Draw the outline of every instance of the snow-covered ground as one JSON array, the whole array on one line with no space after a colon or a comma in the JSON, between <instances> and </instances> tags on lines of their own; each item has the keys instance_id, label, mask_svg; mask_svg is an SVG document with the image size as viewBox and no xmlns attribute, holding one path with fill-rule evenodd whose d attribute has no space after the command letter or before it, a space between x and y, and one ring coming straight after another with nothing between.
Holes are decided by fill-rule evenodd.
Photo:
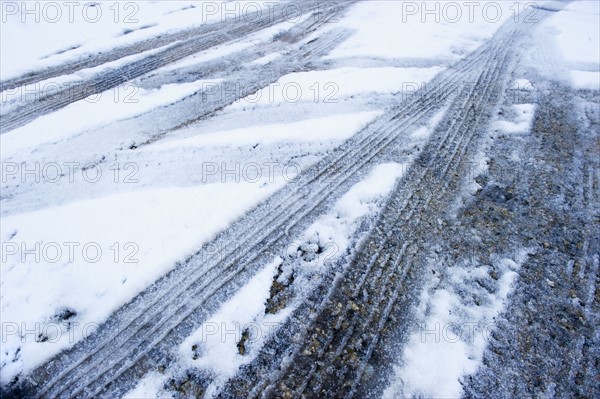
<instances>
[{"instance_id":1,"label":"snow-covered ground","mask_svg":"<svg viewBox=\"0 0 600 399\"><path fill-rule=\"evenodd\" d=\"M162 35L221 21L226 18L237 20L251 18L251 14L258 10L268 12L273 5L267 1L254 1L251 6L242 1L235 1L228 5L206 0L143 1L115 3L95 2L57 2L45 0L29 4L18 2L2 1L2 34L20 38L20 40L3 40L0 80L5 80L41 68L57 65L118 47L136 43Z\"/></svg>"},{"instance_id":2,"label":"snow-covered ground","mask_svg":"<svg viewBox=\"0 0 600 399\"><path fill-rule=\"evenodd\" d=\"M538 30L539 34L552 38L549 42L549 46L554 47L558 53L559 65L561 77L569 82L576 88L585 89L600 90L600 38L598 34L598 20L600 13L600 5L594 1L573 1L565 6L563 10L552 16L542 23ZM551 73L553 72L553 68L539 66Z\"/></svg>"},{"instance_id":3,"label":"snow-covered ground","mask_svg":"<svg viewBox=\"0 0 600 399\"><path fill-rule=\"evenodd\" d=\"M364 1L353 5L304 39L304 44L346 28L350 35L322 57L284 73L273 82L195 121L180 104L200 98L228 77L204 77L202 66L224 58L225 69L237 54L259 52L289 30L306 22L312 13L264 29L198 53L155 70L140 79L71 103L0 135L2 266L0 280L2 325L1 384L7 384L84 339L115 312L258 205L293 182L295 176L328 155L404 99L403 95L422 87L489 40L500 27L514 19L532 18L533 35L554 65L543 73L557 75L577 89L600 90L599 4L593 1L574 1L537 25L531 2L428 2ZM2 81L168 35L237 18L271 7L268 1L254 2L170 1L72 3L2 1L0 76ZM398 355L393 380L383 397L456 397L462 395L461 380L479 367L487 343L482 334L464 336L447 326L470 322L485 326L502 313L525 257L525 249L511 259L498 255L487 264L470 264L446 273L444 264L435 266L441 272L423 288L417 313L426 331L437 327L451 336L434 342L417 332ZM268 314L264 309L274 277L289 254L282 253L261 269L180 345L177 362L166 371L148 373L126 397L166 397L165 381L190 368L210 375L209 396L215 394L243 365L251 362L270 336L308 295L299 294L283 312ZM405 163L389 161L375 165L297 238L304 246L335 244L335 254L307 264L296 275L295 285L310 291L316 275L328 273L324 259L332 263L351 253L364 234L360 224L374 221L405 170ZM1 93L2 114L8 114L23 102L22 93L39 93L41 84L65 86L155 54L153 49ZM491 129L502 134L522 134L530 130L536 110L534 103L514 104L506 118L497 120ZM444 108L400 136L415 149L402 160L411 163L448 110ZM485 307L461 305L460 296L476 279L486 277L492 269L498 273L497 290L484 299ZM292 42L231 69L235 76L252 76L254 68L267 68L296 50ZM195 72L194 78L143 89L143 79L185 71ZM183 125L161 132L155 115ZM245 331L255 331L242 355L236 346ZM521 78L513 83L522 91L537 84ZM223 330L232 336L223 340Z\"/></svg>"}]
</instances>

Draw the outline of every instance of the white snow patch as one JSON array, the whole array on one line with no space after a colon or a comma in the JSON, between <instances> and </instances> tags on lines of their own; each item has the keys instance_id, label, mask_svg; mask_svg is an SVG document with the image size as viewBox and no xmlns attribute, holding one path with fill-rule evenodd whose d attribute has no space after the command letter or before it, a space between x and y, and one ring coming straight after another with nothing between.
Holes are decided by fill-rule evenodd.
<instances>
[{"instance_id":1,"label":"white snow patch","mask_svg":"<svg viewBox=\"0 0 600 399\"><path fill-rule=\"evenodd\" d=\"M180 358L184 365L208 371L216 376L207 389L206 397L212 397L218 392L218 387L234 374L244 364L248 363L256 356L266 340L276 331L282 321L292 312L290 308L276 314L269 314L265 315L264 304L269 295L269 291L276 268L281 263L281 259L277 258L272 262L263 268L198 329L183 342L180 347ZM247 352L243 355L239 353L237 345L247 328L249 335L245 345ZM194 351L200 354L197 358L193 358Z\"/></svg>"},{"instance_id":2,"label":"white snow patch","mask_svg":"<svg viewBox=\"0 0 600 399\"><path fill-rule=\"evenodd\" d=\"M6 158L13 155L19 151L64 139L80 132L100 127L112 122L133 117L156 108L173 103L202 89L204 81L200 80L194 82L178 84L168 84L152 90L139 89L132 86L127 90L114 91L110 90L89 97L71 104L55 112L40 117L28 124L0 136L2 158ZM115 101L115 95L119 95L119 101Z\"/></svg>"},{"instance_id":3,"label":"white snow patch","mask_svg":"<svg viewBox=\"0 0 600 399\"><path fill-rule=\"evenodd\" d=\"M240 22L252 17L251 13L258 8L265 15L274 2L260 0L252 2L254 6L248 7L245 1L218 2L201 0L189 1L174 0L172 1L141 1L120 3L100 2L73 3L69 5L65 2L41 1L29 4L22 2L3 2L2 7L3 20L0 38L0 79L5 80L33 70L37 70L109 51L115 48L140 42L186 29L234 18ZM287 23L290 27L299 21L290 19ZM33 11L29 14L22 14L25 8Z\"/></svg>"},{"instance_id":4,"label":"white snow patch","mask_svg":"<svg viewBox=\"0 0 600 399\"><path fill-rule=\"evenodd\" d=\"M250 63L253 65L265 65L273 61L282 57L282 54L278 52L274 52L266 55Z\"/></svg>"},{"instance_id":5,"label":"white snow patch","mask_svg":"<svg viewBox=\"0 0 600 399\"><path fill-rule=\"evenodd\" d=\"M157 372L151 372L147 374L140 380L135 388L125 394L121 399L172 399L175 397L163 389L163 386L167 377Z\"/></svg>"},{"instance_id":6,"label":"white snow patch","mask_svg":"<svg viewBox=\"0 0 600 399\"><path fill-rule=\"evenodd\" d=\"M539 40L551 39L558 53L559 72L555 72L557 79L564 79L566 74L566 81L577 89L585 89L600 90L600 37L599 33L600 5L597 1L573 1L566 5L563 10L556 13L543 22L539 28Z\"/></svg>"},{"instance_id":7,"label":"white snow patch","mask_svg":"<svg viewBox=\"0 0 600 399\"><path fill-rule=\"evenodd\" d=\"M364 217L378 212L383 203L384 198L388 196L396 183L404 174L406 165L395 163L385 163L375 166L368 176L356 184L336 202L331 211L316 220L305 232L303 236L303 241L318 244L327 248L330 247L336 252L316 258L318 264L323 266L324 260L332 260L344 253L350 244L350 240L358 227L358 221Z\"/></svg>"},{"instance_id":8,"label":"white snow patch","mask_svg":"<svg viewBox=\"0 0 600 399\"><path fill-rule=\"evenodd\" d=\"M481 362L490 332L494 329L494 318L504 310L508 296L512 291L514 282L518 276L516 272L527 256L527 252L523 250L518 253L516 262L507 258L492 259L492 265L461 265L457 266L443 265L441 272L442 277L432 279L427 288L423 290L417 312L417 319L421 321L415 329L404 348L399 364L394 367L394 375L382 398L413 397L433 397L456 398L462 395L461 379L470 374L474 373ZM478 286L475 279L485 279L495 285L495 290L490 292ZM493 269L498 275L498 280L494 282L489 275ZM479 306L473 302L476 300L480 302Z\"/></svg>"},{"instance_id":9,"label":"white snow patch","mask_svg":"<svg viewBox=\"0 0 600 399\"><path fill-rule=\"evenodd\" d=\"M449 7L442 2L367 1L359 3L352 7L344 18L337 23L336 27L353 29L356 33L331 52L328 57L334 59L349 57L372 57L388 59L393 58L401 59L410 58L438 58L455 60L473 51L487 39L491 37L504 21L512 17L514 13L509 9L515 2L496 2L490 1L478 2L471 18L467 2L453 2L457 7ZM499 7L499 19L495 14L495 7ZM426 15L425 9L434 11ZM482 12L487 6L487 12Z\"/></svg>"},{"instance_id":10,"label":"white snow patch","mask_svg":"<svg viewBox=\"0 0 600 399\"><path fill-rule=\"evenodd\" d=\"M380 110L373 112L363 112L355 114L347 114L335 115L327 117L310 119L297 122L266 125L203 134L183 139L170 141L146 147L143 151L160 151L186 147L207 147L211 146L222 147L242 146L260 144L271 144L279 142L318 142L343 140L351 136L381 114Z\"/></svg>"},{"instance_id":11,"label":"white snow patch","mask_svg":"<svg viewBox=\"0 0 600 399\"><path fill-rule=\"evenodd\" d=\"M55 77L9 90L2 91L1 96L2 114L8 113L14 106L24 102L36 100L53 93L62 90L66 91L64 96L70 95L68 90L76 84L101 73L116 69L133 62L150 56L176 44L176 42L165 46L124 57L114 61L99 65L95 67L82 69L68 75L63 75ZM116 95L116 90L121 90L121 96L126 96L137 91L132 83L125 83L111 90ZM92 96L88 101L93 102L97 101L96 96ZM107 91L102 95L108 95ZM119 97L116 97L118 102Z\"/></svg>"},{"instance_id":12,"label":"white snow patch","mask_svg":"<svg viewBox=\"0 0 600 399\"><path fill-rule=\"evenodd\" d=\"M583 89L600 90L600 71L596 72L592 71L583 71L573 70L570 72L571 76L571 80L573 87L579 89Z\"/></svg>"},{"instance_id":13,"label":"white snow patch","mask_svg":"<svg viewBox=\"0 0 600 399\"><path fill-rule=\"evenodd\" d=\"M527 79L523 78L518 79L514 80L510 88L513 90L520 90L530 92L534 90L535 88L533 84Z\"/></svg>"},{"instance_id":14,"label":"white snow patch","mask_svg":"<svg viewBox=\"0 0 600 399\"><path fill-rule=\"evenodd\" d=\"M65 308L76 310L77 315L72 321L79 323L69 334L64 331L46 342L36 342L36 336L26 335L22 343L20 333L3 334L2 369L2 382L6 383L19 372L27 371L78 341L91 331L90 325L103 322L114 311L172 268L177 261L185 258L281 186L283 182L264 184L259 183L215 184L186 188L155 189L108 196L3 218L0 231L3 243L3 252L1 282L3 322L13 322L30 330L50 322L58 310ZM34 254L25 254L24 250L34 250L37 246L38 259ZM66 243L76 243L72 253ZM20 352L13 362L14 355L20 347Z\"/></svg>"},{"instance_id":15,"label":"white snow patch","mask_svg":"<svg viewBox=\"0 0 600 399\"><path fill-rule=\"evenodd\" d=\"M511 120L499 120L494 123L494 128L505 133L525 133L530 131L534 116L536 107L535 104L516 104L512 106L513 115L510 115L514 118Z\"/></svg>"},{"instance_id":16,"label":"white snow patch","mask_svg":"<svg viewBox=\"0 0 600 399\"><path fill-rule=\"evenodd\" d=\"M554 36L554 40L565 61L571 63L580 63L598 65L600 64L600 36L598 33L598 23L600 16L600 3L596 1L573 1L568 4L560 11L551 16L543 22L541 28Z\"/></svg>"},{"instance_id":17,"label":"white snow patch","mask_svg":"<svg viewBox=\"0 0 600 399\"><path fill-rule=\"evenodd\" d=\"M292 73L284 76L274 83L245 98L239 100L229 108L231 109L242 108L258 104L262 105L286 102L291 103L302 101L320 103L335 103L344 98L367 93L376 93L381 94L402 92L408 87L420 86L428 82L445 68L436 66L428 68L399 68L395 67L365 68L347 67L328 70Z\"/></svg>"},{"instance_id":18,"label":"white snow patch","mask_svg":"<svg viewBox=\"0 0 600 399\"><path fill-rule=\"evenodd\" d=\"M224 45L217 46L208 50L195 54L191 55L157 70L158 73L163 72L170 71L199 64L205 62L221 58L252 47L256 43L250 42L236 42L234 43L228 43Z\"/></svg>"}]
</instances>

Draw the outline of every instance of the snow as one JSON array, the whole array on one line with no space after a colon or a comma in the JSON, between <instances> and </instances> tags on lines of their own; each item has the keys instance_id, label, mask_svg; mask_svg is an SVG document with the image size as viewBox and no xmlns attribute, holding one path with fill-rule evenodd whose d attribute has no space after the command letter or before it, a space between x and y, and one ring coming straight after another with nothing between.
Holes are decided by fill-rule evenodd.
<instances>
[{"instance_id":1,"label":"snow","mask_svg":"<svg viewBox=\"0 0 600 399\"><path fill-rule=\"evenodd\" d=\"M554 40L565 61L574 64L589 64L598 66L600 63L600 37L598 34L598 21L600 17L600 2L584 0L570 2L563 9L544 21L541 28L553 34Z\"/></svg>"},{"instance_id":2,"label":"snow","mask_svg":"<svg viewBox=\"0 0 600 399\"><path fill-rule=\"evenodd\" d=\"M2 382L6 384L18 371L28 370L81 339L91 324L103 322L111 313L172 268L178 260L185 259L227 226L280 187L282 183L264 184L259 183L217 184L186 188L173 188L146 190L75 202L62 206L3 218L0 233L3 243L3 269L1 277L3 322L14 322L28 329L51 321L57 310L65 308L76 310L78 316L73 320L81 324L73 329L74 339L64 333L53 342L38 342L29 334L22 343L19 334L3 335L4 342L2 356L3 369ZM72 253L66 243L78 243ZM16 362L10 361L20 347ZM35 254L25 254L24 250L34 250Z\"/></svg>"},{"instance_id":3,"label":"snow","mask_svg":"<svg viewBox=\"0 0 600 399\"><path fill-rule=\"evenodd\" d=\"M516 90L531 91L535 88L532 82L531 83L528 79L522 78L513 81L511 88L512 90Z\"/></svg>"},{"instance_id":4,"label":"snow","mask_svg":"<svg viewBox=\"0 0 600 399\"><path fill-rule=\"evenodd\" d=\"M165 382L166 377L157 372L150 372L141 379L135 388L125 394L122 398L125 399L174 399L173 395L162 389Z\"/></svg>"},{"instance_id":5,"label":"snow","mask_svg":"<svg viewBox=\"0 0 600 399\"><path fill-rule=\"evenodd\" d=\"M274 52L276 53L272 53L265 55L265 56L255 60L250 64L257 65L265 65L269 63L282 57L281 53Z\"/></svg>"},{"instance_id":6,"label":"snow","mask_svg":"<svg viewBox=\"0 0 600 399\"><path fill-rule=\"evenodd\" d=\"M353 114L342 114L319 118L308 119L289 123L263 125L226 131L220 131L197 135L184 139L164 142L148 147L143 151L163 151L175 148L190 147L204 147L215 146L230 147L261 144L270 145L279 142L289 143L296 142L315 142L340 141L348 138L382 113L377 111L375 112L364 112Z\"/></svg>"},{"instance_id":7,"label":"snow","mask_svg":"<svg viewBox=\"0 0 600 399\"><path fill-rule=\"evenodd\" d=\"M550 37L559 54L558 61L567 71L567 79L572 86L577 89L583 89L600 90L600 36L598 32L598 22L600 18L600 2L583 0L571 2L565 6L563 10L556 13L541 24L540 31L544 37Z\"/></svg>"},{"instance_id":8,"label":"snow","mask_svg":"<svg viewBox=\"0 0 600 399\"><path fill-rule=\"evenodd\" d=\"M155 137L121 128L138 123L138 116L179 101L221 80L168 84L152 90L121 87L74 103L1 136L1 157L16 162L105 159L133 162L147 172L145 181L137 186L115 186L103 181L94 185L62 182L54 186L14 180L3 183L3 216L0 231L2 242L1 306L3 327L2 383L35 367L80 340L122 306L282 186L282 180L215 184L199 180L198 167L203 161L228 166L248 161L311 164L383 114L380 110L390 105L391 95L430 81L450 64L477 48L513 15L514 2L477 2L474 21L469 20L466 2L457 2L463 13L457 22L448 21L447 3L370 1L353 4L346 16L303 39L301 44L335 29L351 29L353 34L321 60L314 60L255 93L198 122L166 134L160 141L130 150L126 140L137 143ZM164 382L187 366L207 373L212 379L207 397L216 394L225 381L258 355L264 344L336 262L343 260L366 235L365 222L375 219L409 163L386 162L374 166L343 195L292 241L285 251L264 266L178 347L179 360L167 373L149 372L125 398L165 397ZM422 290L417 315L422 322L402 349L385 397L454 397L462 395L460 381L479 366L494 317L502 312L525 255L495 255L483 264L467 263L437 266L440 273ZM121 14L117 24L107 2L95 5L104 11L102 20L92 25L77 15L74 23L20 22L19 15L2 23L0 68L2 80L184 29L221 20L223 15L207 15L202 8L212 1L118 3ZM574 88L600 89L600 48L597 28L600 6L595 1L572 2L537 28L555 41ZM295 45L276 47L270 43L273 36L310 17L306 15L297 21L281 23L188 57L153 72L158 75L241 53L255 57L234 71L243 79L246 67L254 71L269 63L282 61ZM278 267L298 268L293 301L275 314L265 314L265 302ZM532 103L512 105L502 119L493 122L492 129L503 134L524 134L530 130L536 108ZM66 85L161 51L162 47L35 84L34 91L50 83ZM446 107L421 126L406 132L404 139L418 145L402 161L411 161L446 113ZM491 269L499 273L494 292L480 291L474 279L488 279ZM490 328L471 335L456 335L450 326L466 326L470 323ZM485 5L500 5L501 17L493 22L482 16ZM534 83L522 78L514 80L512 90L534 92ZM441 21L419 10L413 14L407 7L439 7ZM134 17L140 22L124 22L126 3L140 8ZM320 256L299 260L301 250L326 248ZM237 346L247 326L251 334L243 356ZM483 297L482 307L465 301L470 295ZM487 159L481 152L476 173L484 172ZM25 251L40 245L40 259ZM111 124L101 137L94 136L95 129ZM78 243L71 261L67 243ZM77 313L62 322L59 317L72 311ZM98 260L90 260L98 247L102 252ZM438 342L423 331L436 331ZM3 113L5 100L18 102L3 92ZM58 247L62 251L59 259L52 259ZM91 244L91 250L81 253L84 244ZM131 93L133 102L124 100Z\"/></svg>"},{"instance_id":9,"label":"snow","mask_svg":"<svg viewBox=\"0 0 600 399\"><path fill-rule=\"evenodd\" d=\"M254 46L262 45L272 40L274 36L288 29L292 26L313 17L309 13L295 21L285 21L261 30L235 42L229 42L225 44L213 47L205 51L186 57L163 68L158 71L168 71L190 66L228 56L240 51L246 50ZM282 55L280 54L271 54L272 58L265 61L263 57L253 62L260 65L264 65Z\"/></svg>"},{"instance_id":10,"label":"snow","mask_svg":"<svg viewBox=\"0 0 600 399\"><path fill-rule=\"evenodd\" d=\"M455 60L474 50L486 40L491 37L504 21L514 16L510 8L515 2L476 2L477 6L470 12L468 2L451 2L457 5L459 14L442 2L369 1L356 4L348 13L347 17L336 24L336 28L347 28L357 31L354 35L331 52L327 58L336 59L348 57L370 57L388 59L434 58L444 60ZM496 7L500 8L498 20L495 14ZM434 10L433 14L426 14L426 10Z\"/></svg>"},{"instance_id":11,"label":"snow","mask_svg":"<svg viewBox=\"0 0 600 399\"><path fill-rule=\"evenodd\" d=\"M69 61L85 55L98 53L187 27L201 25L203 21L208 22L218 20L217 16L210 18L202 15L202 8L198 2L186 1L120 3L116 8L113 3L97 3L93 6L76 2L74 9L62 2L40 1L29 5L26 9L34 11L30 14L24 15L23 3L14 2L15 9L6 2L2 4L3 17L2 26L1 79L3 80L20 75L30 70L35 70ZM196 3L197 7L180 10ZM125 35L123 33L130 30L133 32ZM9 40L17 36L20 40Z\"/></svg>"},{"instance_id":12,"label":"snow","mask_svg":"<svg viewBox=\"0 0 600 399\"><path fill-rule=\"evenodd\" d=\"M189 56L168 65L160 69L159 71L170 71L191 66L197 65L201 63L213 60L236 53L236 52L251 48L255 43L243 41L215 47L200 53Z\"/></svg>"},{"instance_id":13,"label":"snow","mask_svg":"<svg viewBox=\"0 0 600 399\"><path fill-rule=\"evenodd\" d=\"M445 68L436 66L428 68L402 68L394 67L366 68L346 67L327 70L292 73L284 76L274 83L243 99L239 100L229 108L237 109L257 104L264 105L268 104L305 102L326 103L336 103L344 98L371 93L381 94L402 92L408 87L414 87L414 84L420 85L428 82Z\"/></svg>"},{"instance_id":14,"label":"snow","mask_svg":"<svg viewBox=\"0 0 600 399\"><path fill-rule=\"evenodd\" d=\"M513 114L511 120L499 120L494 123L494 128L505 133L524 133L529 132L533 121L536 106L533 104L514 104L511 109Z\"/></svg>"},{"instance_id":15,"label":"snow","mask_svg":"<svg viewBox=\"0 0 600 399\"><path fill-rule=\"evenodd\" d=\"M0 79L5 80L31 71L53 66L82 57L108 51L115 48L136 43L163 35L233 18L239 21L249 20L253 11L269 12L274 3L267 1L253 1L251 6L241 0L227 3L202 0L194 1L180 1L92 2L82 3L56 2L45 0L27 5L27 10L32 10L31 14L24 14L23 2L2 2L2 16L0 66ZM288 25L300 22L290 17ZM20 40L13 40L16 36Z\"/></svg>"},{"instance_id":16,"label":"snow","mask_svg":"<svg viewBox=\"0 0 600 399\"><path fill-rule=\"evenodd\" d=\"M239 368L253 359L268 338L274 335L282 320L290 314L289 309L276 315L270 314L266 315L264 309L264 303L267 299L274 274L282 259L277 259L263 268L198 329L183 342L180 347L180 354L183 364L192 367L209 371L217 377L207 389L206 397L213 397L217 392L218 386L234 375ZM239 353L237 345L240 340L245 329L251 334L245 344L246 352L243 356ZM197 359L192 359L195 352L200 353Z\"/></svg>"},{"instance_id":17,"label":"snow","mask_svg":"<svg viewBox=\"0 0 600 399\"><path fill-rule=\"evenodd\" d=\"M175 44L174 43L155 49L149 50L90 68L81 69L73 74L50 78L42 81L15 88L2 91L1 97L2 113L5 114L9 112L14 105L19 105L19 103L36 100L46 95L62 90L68 90L76 84L103 72L107 72L121 67L133 62L155 54ZM67 91L65 96L69 95Z\"/></svg>"},{"instance_id":18,"label":"snow","mask_svg":"<svg viewBox=\"0 0 600 399\"><path fill-rule=\"evenodd\" d=\"M326 248L332 248L335 253L329 253L316 259L318 265L323 266L325 260L331 261L344 254L349 247L352 238L358 227L358 222L364 217L378 213L381 208L383 200L388 196L395 184L404 174L406 165L395 163L385 163L375 166L363 180L357 183L335 203L332 209L315 221L304 233L301 241L316 244Z\"/></svg>"},{"instance_id":19,"label":"snow","mask_svg":"<svg viewBox=\"0 0 600 399\"><path fill-rule=\"evenodd\" d=\"M219 391L220 386L242 366L253 360L259 352L268 337L275 333L280 326L296 307L293 303L275 314L266 314L265 305L276 270L282 265L283 258L275 257L272 262L266 265L192 334L182 343L179 349L181 364L185 369L189 367L208 372L214 379L207 390L206 397L214 397ZM317 269L324 273L324 264L326 260L330 262L342 256L347 250L360 222L364 217L376 214L381 208L383 201L404 173L403 165L395 163L385 163L375 166L365 178L354 185L334 204L330 210L304 231L300 241L306 241L318 237L322 245L335 244L329 246L334 251L326 251L311 263L304 263L305 270L311 271ZM237 345L245 328L251 333L246 345L247 352L243 355L239 354ZM304 293L313 283L301 282ZM296 242L290 244L289 248L297 248ZM283 255L291 256L291 252Z\"/></svg>"},{"instance_id":20,"label":"snow","mask_svg":"<svg viewBox=\"0 0 600 399\"><path fill-rule=\"evenodd\" d=\"M399 363L394 368L394 375L384 393L382 398L411 397L438 397L451 398L462 397L461 379L475 372L482 360L487 341L495 327L494 320L505 308L508 295L512 292L518 269L528 256L526 250L520 250L515 257L517 261L493 255L489 265L474 264L440 265L437 275L422 292L417 312L417 319L407 344L404 348ZM475 282L482 279L496 285L495 290L489 292ZM494 283L490 276L491 271L497 272L498 281ZM479 298L480 304L474 303L473 298Z\"/></svg>"},{"instance_id":21,"label":"snow","mask_svg":"<svg viewBox=\"0 0 600 399\"><path fill-rule=\"evenodd\" d=\"M579 89L583 89L600 90L600 72L587 71L583 71L571 70L571 80L574 87Z\"/></svg>"},{"instance_id":22,"label":"snow","mask_svg":"<svg viewBox=\"0 0 600 399\"><path fill-rule=\"evenodd\" d=\"M162 106L175 102L200 90L206 82L201 79L195 82L164 85L157 89L147 90L133 86L126 85L97 94L71 104L57 111L40 117L28 124L0 136L2 157L5 159L20 151L57 141L87 130L91 130L112 122L132 117Z\"/></svg>"}]
</instances>

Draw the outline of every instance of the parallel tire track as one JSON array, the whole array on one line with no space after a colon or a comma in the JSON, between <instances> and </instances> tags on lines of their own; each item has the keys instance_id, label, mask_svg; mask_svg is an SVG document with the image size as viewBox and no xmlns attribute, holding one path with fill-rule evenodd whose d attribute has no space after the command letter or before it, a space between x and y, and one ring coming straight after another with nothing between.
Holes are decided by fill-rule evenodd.
<instances>
[{"instance_id":1,"label":"parallel tire track","mask_svg":"<svg viewBox=\"0 0 600 399\"><path fill-rule=\"evenodd\" d=\"M480 51L473 58L460 63L451 71L440 77L437 82L449 89L429 100L432 91L426 90L408 101L402 109L395 109L350 140L332 155L308 171L297 184L287 187L217 240L223 242L243 243L248 249L248 255L233 251L226 253L221 260L202 261L206 254L201 252L161 280L121 310L94 335L71 350L59 355L52 361L30 374L30 380L24 390L40 397L69 397L105 393L104 389L125 373L133 369L142 371L154 362L148 358L165 357L174 344L200 324L211 308L206 302L211 300L218 305L218 293L230 292L235 285L233 281L243 273L252 271L250 265L270 248L281 243L286 231L302 222L308 214L316 214L321 203L332 196L345 182L398 137L404 130L443 105L440 101L455 96L466 73L477 66L477 60L484 54ZM260 217L267 208L272 217L266 218ZM196 276L190 281L189 276Z\"/></svg>"},{"instance_id":2,"label":"parallel tire track","mask_svg":"<svg viewBox=\"0 0 600 399\"><path fill-rule=\"evenodd\" d=\"M466 157L472 141L477 137L481 123L490 118L486 111L496 103L498 93L493 92L492 85L505 79L515 33L509 25L497 38L498 46L489 49L488 58L482 66L477 83L464 102L457 98L449 114L453 119L448 126L439 128L404 181L407 186L401 186L387 207L370 240L372 248L379 248L374 255L364 248L335 282L334 287L323 301L313 301L314 305L305 307L294 316L294 322L301 324L292 329L289 324L281 328L299 332L295 339L299 344L290 344L290 332L279 342L284 349L278 347L277 341L264 351L269 358L258 358L252 366L245 369L229 383L222 396L233 397L249 391L248 396L285 397L354 397L368 361L379 339L380 334L399 295L409 287L403 287L403 282L411 269L420 240L419 229L434 224L442 201L448 201L457 186L466 166ZM406 255L406 247L412 247L411 255ZM286 359L284 363L278 365L278 359Z\"/></svg>"},{"instance_id":3,"label":"parallel tire track","mask_svg":"<svg viewBox=\"0 0 600 399\"><path fill-rule=\"evenodd\" d=\"M249 252L241 254L237 250L227 251L221 259L205 258L207 254L202 251L177 268L119 311L93 336L31 373L24 391L38 397L108 396L117 391L119 381L129 374L141 375L160 360L168 359L168 353L204 320L216 306L244 280L244 274L251 275L268 249L284 245L285 234L317 214L325 201L339 194L352 176L357 173L397 140L403 131L442 106L444 101L455 99L464 80L488 65L495 65L493 71L481 74L479 83L486 87L501 71L500 63L494 63L490 54L509 45L510 34L504 33L499 40L493 41L432 82L445 89L441 95L436 89L424 89L400 107L395 108L348 141L330 156L307 171L296 184L289 185L218 238L215 242L243 244ZM462 157L477 121L472 112L467 111L453 129L449 129L438 145L443 148L448 142L452 150L428 159L428 166L439 161L452 161L456 156ZM397 292L399 280L396 274L379 273L391 290ZM431 168L425 168L421 180L442 181L433 176ZM348 342L355 345L349 336L341 339L337 353L341 354ZM394 253L390 252L382 264L389 268L400 263L388 261ZM381 292L377 294L378 303L384 301L386 296ZM363 279L367 286L373 288L373 281ZM446 168L443 174L452 174L453 168ZM385 320L386 309L378 320ZM473 101L473 92L465 101ZM377 318L374 312L369 319ZM396 251L393 246L387 251Z\"/></svg>"},{"instance_id":4,"label":"parallel tire track","mask_svg":"<svg viewBox=\"0 0 600 399\"><path fill-rule=\"evenodd\" d=\"M166 48L139 60L133 61L122 67L102 72L88 80L71 85L67 88L38 98L31 102L16 107L3 115L0 127L0 133L5 133L24 125L38 117L60 109L72 103L117 87L129 81L142 76L152 71L189 56L208 49L246 36L285 21L286 17L282 12L274 12L272 17L263 18L257 21L236 23L231 28L230 23L220 25L221 29L211 29L207 32L203 28L199 34L186 39L168 44ZM305 14L313 12L319 8L318 3L312 3L301 9ZM326 21L323 17L318 17L316 22L311 21L314 28ZM153 48L157 48L164 42L160 39ZM346 2L342 8L346 8L354 2ZM295 32L301 35L305 32Z\"/></svg>"},{"instance_id":5,"label":"parallel tire track","mask_svg":"<svg viewBox=\"0 0 600 399\"><path fill-rule=\"evenodd\" d=\"M60 76L74 73L82 69L91 68L129 56L172 44L198 38L226 30L233 25L229 33L235 33L241 35L249 33L248 28L252 28L252 24L259 25L261 16L267 14L278 17L262 19L263 22L271 19L274 23L281 22L289 17L284 11L287 3L277 3L272 4L272 10L260 10L244 15L233 20L229 19L220 22L210 23L197 27L183 30L179 32L162 34L160 36L121 47L108 51L96 54L92 57L82 58L63 64L34 71L0 82L0 92L39 82ZM308 3L300 10L305 14L316 10L320 10L319 20L325 20L330 17L330 7L327 0L320 0L319 5L315 7L315 2ZM332 4L338 5L337 1ZM298 16L295 12L294 17Z\"/></svg>"}]
</instances>

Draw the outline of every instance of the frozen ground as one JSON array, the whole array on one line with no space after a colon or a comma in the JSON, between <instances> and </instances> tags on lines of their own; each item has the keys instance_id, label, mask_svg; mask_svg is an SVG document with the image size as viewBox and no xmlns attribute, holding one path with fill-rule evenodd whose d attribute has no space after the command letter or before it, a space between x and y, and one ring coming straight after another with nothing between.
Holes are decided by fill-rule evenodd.
<instances>
[{"instance_id":1,"label":"frozen ground","mask_svg":"<svg viewBox=\"0 0 600 399\"><path fill-rule=\"evenodd\" d=\"M600 353L599 309L600 7L597 2L416 2L382 1L331 2L163 1L103 3L2 2L0 65L2 175L0 201L2 351L0 357L2 393L10 397L386 397L599 397Z\"/></svg>"}]
</instances>

